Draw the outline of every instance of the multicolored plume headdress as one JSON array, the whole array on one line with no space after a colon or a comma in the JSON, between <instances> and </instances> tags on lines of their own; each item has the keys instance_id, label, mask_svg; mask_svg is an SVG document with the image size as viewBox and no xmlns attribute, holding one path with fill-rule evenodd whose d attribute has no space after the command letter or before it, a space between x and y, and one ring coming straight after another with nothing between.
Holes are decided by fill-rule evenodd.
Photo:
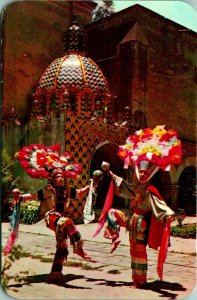
<instances>
[{"instance_id":1,"label":"multicolored plume headdress","mask_svg":"<svg viewBox=\"0 0 197 300\"><path fill-rule=\"evenodd\" d=\"M165 129L165 125L159 125L152 129L150 128L141 129L137 131L132 135L127 138L125 145L119 146L118 154L125 162L125 168L132 164L139 165L141 161L146 161L155 164L160 168L166 171L170 171L171 164L180 164L182 156L182 147L176 131L172 129L168 130Z\"/></svg>"},{"instance_id":2,"label":"multicolored plume headdress","mask_svg":"<svg viewBox=\"0 0 197 300\"><path fill-rule=\"evenodd\" d=\"M30 144L32 145L23 147L21 151L16 152L15 158L19 160L22 167L30 177L35 178L50 178L51 174L57 169L61 169L65 177L75 178L81 171L81 166L78 164L71 164L70 161L72 157L69 152L65 152L60 156L60 145L56 144L52 146L45 146L37 144Z\"/></svg>"}]
</instances>

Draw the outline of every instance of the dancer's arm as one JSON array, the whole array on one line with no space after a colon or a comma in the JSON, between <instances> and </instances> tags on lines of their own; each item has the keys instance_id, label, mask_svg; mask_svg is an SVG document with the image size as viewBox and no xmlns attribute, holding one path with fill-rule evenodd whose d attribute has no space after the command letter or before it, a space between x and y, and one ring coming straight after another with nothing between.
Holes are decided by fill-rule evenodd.
<instances>
[{"instance_id":1,"label":"dancer's arm","mask_svg":"<svg viewBox=\"0 0 197 300\"><path fill-rule=\"evenodd\" d=\"M84 197L82 196L86 195L90 188L90 185L88 185L84 187L79 189L76 189L77 197Z\"/></svg>"},{"instance_id":2,"label":"dancer's arm","mask_svg":"<svg viewBox=\"0 0 197 300\"><path fill-rule=\"evenodd\" d=\"M38 199L37 198L37 193L29 193L21 195L23 201L34 200Z\"/></svg>"},{"instance_id":3,"label":"dancer's arm","mask_svg":"<svg viewBox=\"0 0 197 300\"><path fill-rule=\"evenodd\" d=\"M167 205L165 201L160 199L155 195L150 193L149 198L150 196L150 200L152 211L155 217L159 220L169 219L170 221L174 221L175 216L175 212Z\"/></svg>"},{"instance_id":4,"label":"dancer's arm","mask_svg":"<svg viewBox=\"0 0 197 300\"><path fill-rule=\"evenodd\" d=\"M120 197L127 199L132 199L135 195L135 189L134 185L129 183L121 177L118 176L111 171L109 170L110 164L106 162L103 162L101 168L105 171L111 176L112 180L114 180L115 186L115 194Z\"/></svg>"},{"instance_id":5,"label":"dancer's arm","mask_svg":"<svg viewBox=\"0 0 197 300\"><path fill-rule=\"evenodd\" d=\"M30 200L35 200L33 199L37 200L37 193L33 193L21 194L21 191L17 188L16 188L12 190L13 198L13 203L14 205L18 203L18 202Z\"/></svg>"}]
</instances>

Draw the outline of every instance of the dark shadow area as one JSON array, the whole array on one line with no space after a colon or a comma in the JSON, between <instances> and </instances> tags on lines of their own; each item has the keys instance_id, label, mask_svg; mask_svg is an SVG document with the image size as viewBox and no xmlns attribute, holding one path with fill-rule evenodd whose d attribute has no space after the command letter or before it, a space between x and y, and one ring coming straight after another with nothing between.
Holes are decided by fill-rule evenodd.
<instances>
[{"instance_id":1,"label":"dark shadow area","mask_svg":"<svg viewBox=\"0 0 197 300\"><path fill-rule=\"evenodd\" d=\"M29 285L33 283L38 283L53 284L59 286L60 286L71 289L89 289L93 290L94 288L93 286L90 288L82 286L77 286L68 284L69 281L80 280L78 279L83 279L94 284L109 287L132 287L133 283L129 282L122 281L108 280L101 278L93 279L95 278L89 278L85 276L81 275L68 274L63 276L65 277L59 282L47 283L48 278L49 274L42 274L33 276L28 276L22 280L26 281L23 283L14 284L7 286L8 290L10 288L20 288L24 285ZM157 281L147 283L140 289L146 290L150 290L154 292L159 294L159 296L164 298L171 299L176 299L178 295L178 293L174 293L171 291L184 291L188 290L181 285L182 284L177 283L162 281L157 280Z\"/></svg>"},{"instance_id":2,"label":"dark shadow area","mask_svg":"<svg viewBox=\"0 0 197 300\"><path fill-rule=\"evenodd\" d=\"M168 290L171 291L184 291L188 290L181 285L182 284L177 283L162 281L156 280L156 281L148 283L145 285L144 289L149 290L151 290L161 295L161 297L165 297L169 299L177 299L175 298L179 295L175 293L168 292Z\"/></svg>"},{"instance_id":3,"label":"dark shadow area","mask_svg":"<svg viewBox=\"0 0 197 300\"><path fill-rule=\"evenodd\" d=\"M106 280L102 278L100 279L87 278L88 283L89 282L92 282L99 281L98 285L103 285L111 287L120 287L124 286L124 287L128 286L127 287L131 286L131 283L129 282L122 281L118 281ZM104 282L99 282L102 281Z\"/></svg>"},{"instance_id":4,"label":"dark shadow area","mask_svg":"<svg viewBox=\"0 0 197 300\"><path fill-rule=\"evenodd\" d=\"M190 166L185 168L180 177L178 183L180 187L178 194L179 204L178 202L178 207L184 209L187 216L192 216L196 215L196 178L197 180L196 173L196 169L194 166Z\"/></svg>"},{"instance_id":5,"label":"dark shadow area","mask_svg":"<svg viewBox=\"0 0 197 300\"><path fill-rule=\"evenodd\" d=\"M13 284L6 287L11 288L19 288L25 285L29 285L33 283L39 283L52 284L60 286L67 288L74 289L88 289L88 288L71 285L67 284L67 282L84 278L86 278L82 275L78 275L70 274L64 275L64 278L60 282L56 282L50 283L47 282L49 274L39 274L41 275L28 276L24 278L23 277L24 283Z\"/></svg>"},{"instance_id":6,"label":"dark shadow area","mask_svg":"<svg viewBox=\"0 0 197 300\"><path fill-rule=\"evenodd\" d=\"M92 157L90 164L90 178L92 175L93 171L98 169L99 171L101 168L102 162L105 161L109 163L110 165L110 170L115 174L126 179L127 175L127 174L124 168L124 163L120 157L117 154L119 147L117 144L110 142L103 142L105 143L99 145L96 149ZM101 181L100 181L97 189L97 193L96 208L99 209L103 208L109 187L111 181L111 177L105 172L103 172L103 177ZM121 198L116 195L114 195L113 203L113 207L116 208L125 207L125 203L122 198Z\"/></svg>"},{"instance_id":7,"label":"dark shadow area","mask_svg":"<svg viewBox=\"0 0 197 300\"><path fill-rule=\"evenodd\" d=\"M155 282L146 283L146 285L142 288L140 289L147 290L152 290L152 291L157 293L160 294L160 297L165 297L168 299L177 299L175 298L179 295L176 293L168 292L171 291L184 291L188 290L181 285L182 284L168 282L162 281L153 281ZM104 282L99 283L99 285L103 285L111 287L132 287L133 285L133 283L122 281L112 281L101 279L94 280L89 278L88 281L93 282L102 280Z\"/></svg>"}]
</instances>

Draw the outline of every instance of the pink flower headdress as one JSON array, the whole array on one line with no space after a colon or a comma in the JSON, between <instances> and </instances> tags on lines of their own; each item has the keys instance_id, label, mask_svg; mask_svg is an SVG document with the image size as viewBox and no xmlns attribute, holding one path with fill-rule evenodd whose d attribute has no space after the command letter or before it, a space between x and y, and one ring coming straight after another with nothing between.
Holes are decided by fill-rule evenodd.
<instances>
[{"instance_id":1,"label":"pink flower headdress","mask_svg":"<svg viewBox=\"0 0 197 300\"><path fill-rule=\"evenodd\" d=\"M141 129L137 131L132 135L127 138L125 145L119 146L118 154L125 162L125 168L132 164L139 165L141 161L145 161L150 162L156 165L160 168L169 172L171 164L180 164L182 156L182 150L181 143L177 136L177 132L173 129L167 130L165 129L165 125L159 125L152 129L150 128Z\"/></svg>"},{"instance_id":2,"label":"pink flower headdress","mask_svg":"<svg viewBox=\"0 0 197 300\"><path fill-rule=\"evenodd\" d=\"M35 178L49 178L52 172L56 169L61 169L65 177L75 178L81 171L81 166L78 164L71 164L70 161L72 157L68 152L64 152L61 156L60 153L60 145L56 144L52 146L45 146L37 144L30 144L32 145L23 147L21 151L16 152L15 158L19 160L22 167L30 177Z\"/></svg>"}]
</instances>

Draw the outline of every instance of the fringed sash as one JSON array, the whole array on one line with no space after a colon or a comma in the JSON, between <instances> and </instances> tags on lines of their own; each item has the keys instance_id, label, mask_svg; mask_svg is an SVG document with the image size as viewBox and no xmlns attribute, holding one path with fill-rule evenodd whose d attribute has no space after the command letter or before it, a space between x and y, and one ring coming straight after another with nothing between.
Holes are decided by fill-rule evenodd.
<instances>
[{"instance_id":1,"label":"fringed sash","mask_svg":"<svg viewBox=\"0 0 197 300\"><path fill-rule=\"evenodd\" d=\"M92 205L93 189L93 179L90 179L90 187L86 202L84 208L83 212L84 216L84 224L87 224L91 222L95 219L95 211L94 213Z\"/></svg>"},{"instance_id":2,"label":"fringed sash","mask_svg":"<svg viewBox=\"0 0 197 300\"><path fill-rule=\"evenodd\" d=\"M13 244L17 241L18 237L18 233L20 220L20 201L17 203L16 203L15 207L14 207L10 222L10 231L7 242L6 243L3 253L4 255L8 255L11 252Z\"/></svg>"}]
</instances>

